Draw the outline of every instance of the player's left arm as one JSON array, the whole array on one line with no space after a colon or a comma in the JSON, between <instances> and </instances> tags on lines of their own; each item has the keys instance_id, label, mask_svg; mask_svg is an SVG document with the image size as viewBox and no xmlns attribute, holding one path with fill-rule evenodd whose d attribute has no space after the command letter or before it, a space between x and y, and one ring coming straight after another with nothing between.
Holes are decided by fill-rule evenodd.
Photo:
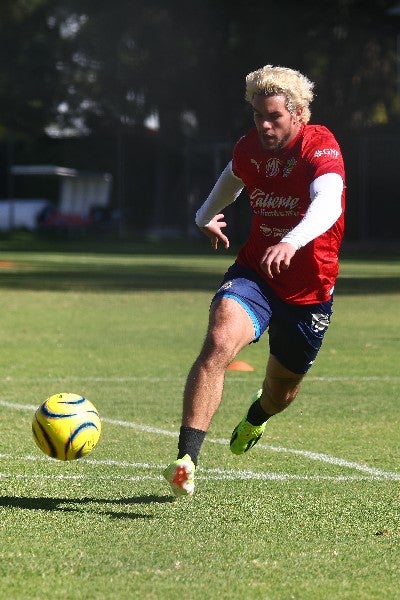
<instances>
[{"instance_id":1,"label":"player's left arm","mask_svg":"<svg viewBox=\"0 0 400 600\"><path fill-rule=\"evenodd\" d=\"M325 232L335 223L342 213L342 195L344 184L342 177L336 173L327 173L316 178L310 185L310 193L311 203L300 223L285 235L278 244L268 247L265 252L260 262L262 268L270 278L289 268L291 260L297 250Z\"/></svg>"}]
</instances>

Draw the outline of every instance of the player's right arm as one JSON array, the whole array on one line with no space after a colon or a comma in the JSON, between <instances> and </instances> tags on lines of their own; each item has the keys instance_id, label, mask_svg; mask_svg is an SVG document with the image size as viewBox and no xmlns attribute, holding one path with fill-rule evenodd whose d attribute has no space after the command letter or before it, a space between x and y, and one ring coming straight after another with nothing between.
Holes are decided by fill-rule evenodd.
<instances>
[{"instance_id":1,"label":"player's right arm","mask_svg":"<svg viewBox=\"0 0 400 600\"><path fill-rule=\"evenodd\" d=\"M232 162L229 163L221 174L206 200L197 212L195 221L197 226L210 238L213 248L217 249L219 240L223 243L225 248L229 248L229 240L222 230L227 225L221 212L225 207L233 203L239 195L244 186L243 181L233 173L232 166Z\"/></svg>"}]
</instances>

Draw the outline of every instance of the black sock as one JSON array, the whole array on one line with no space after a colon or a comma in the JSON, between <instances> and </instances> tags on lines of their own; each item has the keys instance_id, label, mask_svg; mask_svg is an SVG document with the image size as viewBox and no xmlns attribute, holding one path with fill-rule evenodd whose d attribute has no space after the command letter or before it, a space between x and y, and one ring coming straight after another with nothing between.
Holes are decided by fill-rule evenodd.
<instances>
[{"instance_id":1,"label":"black sock","mask_svg":"<svg viewBox=\"0 0 400 600\"><path fill-rule=\"evenodd\" d=\"M178 459L188 454L195 465L197 467L198 456L203 442L206 434L206 432L201 430L185 426L181 426L180 431L178 445Z\"/></svg>"},{"instance_id":2,"label":"black sock","mask_svg":"<svg viewBox=\"0 0 400 600\"><path fill-rule=\"evenodd\" d=\"M257 399L250 407L247 416L247 421L251 424L255 426L261 425L271 417L271 415L268 415L261 406L259 399Z\"/></svg>"}]
</instances>

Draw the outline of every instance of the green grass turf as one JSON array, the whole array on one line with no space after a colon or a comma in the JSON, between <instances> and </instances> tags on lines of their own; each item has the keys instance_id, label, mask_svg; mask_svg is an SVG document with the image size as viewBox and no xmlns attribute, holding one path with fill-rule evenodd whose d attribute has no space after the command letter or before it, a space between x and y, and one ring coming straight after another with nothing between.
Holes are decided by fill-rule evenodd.
<instances>
[{"instance_id":1,"label":"green grass turf","mask_svg":"<svg viewBox=\"0 0 400 600\"><path fill-rule=\"evenodd\" d=\"M210 297L232 256L176 253L145 253L142 247L124 252L97 253L72 246L69 250L3 250L0 260L1 315L0 408L0 599L95 599L193 600L254 598L263 600L398 599L400 509L399 398L400 285L398 260L344 258L336 295L334 318L325 343L293 406L270 422L264 439L246 457L234 457L226 442L262 379L267 352L267 337L242 351L240 357L255 367L251 373L228 372L223 401L214 419L202 452L195 497L188 501L174 502L159 472L175 456L184 378L203 340ZM69 464L48 459L34 446L30 430L34 408L51 394L63 391L85 394L98 408L104 420L100 442L89 458Z\"/></svg>"}]
</instances>

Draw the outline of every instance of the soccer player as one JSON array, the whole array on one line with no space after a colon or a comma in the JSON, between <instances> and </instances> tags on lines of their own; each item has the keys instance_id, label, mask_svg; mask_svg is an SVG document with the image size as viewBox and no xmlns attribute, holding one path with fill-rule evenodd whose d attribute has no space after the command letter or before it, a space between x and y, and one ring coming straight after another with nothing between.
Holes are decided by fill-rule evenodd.
<instances>
[{"instance_id":1,"label":"soccer player","mask_svg":"<svg viewBox=\"0 0 400 600\"><path fill-rule=\"evenodd\" d=\"M221 243L229 249L229 240L223 231L226 226L222 210L236 200L242 190L246 188L253 216L249 237L238 252L235 263L229 268L211 303L208 330L201 350L188 375L184 392L182 421L178 445L178 457L163 472L176 496L192 495L194 491L194 476L200 450L212 418L222 399L225 371L240 350L255 341L268 329L270 350L262 388L254 394L252 403L246 414L233 431L230 442L231 451L237 455L247 452L262 436L269 419L289 406L298 393L303 378L315 360L331 318L334 286L338 271L338 254L344 230L345 174L341 150L334 136L325 126L308 124L314 84L300 72L284 67L268 65L246 75L246 100L252 105L255 127L238 140L234 148L232 161L228 163L205 202L196 213L196 224L209 238L214 249Z\"/></svg>"}]
</instances>

